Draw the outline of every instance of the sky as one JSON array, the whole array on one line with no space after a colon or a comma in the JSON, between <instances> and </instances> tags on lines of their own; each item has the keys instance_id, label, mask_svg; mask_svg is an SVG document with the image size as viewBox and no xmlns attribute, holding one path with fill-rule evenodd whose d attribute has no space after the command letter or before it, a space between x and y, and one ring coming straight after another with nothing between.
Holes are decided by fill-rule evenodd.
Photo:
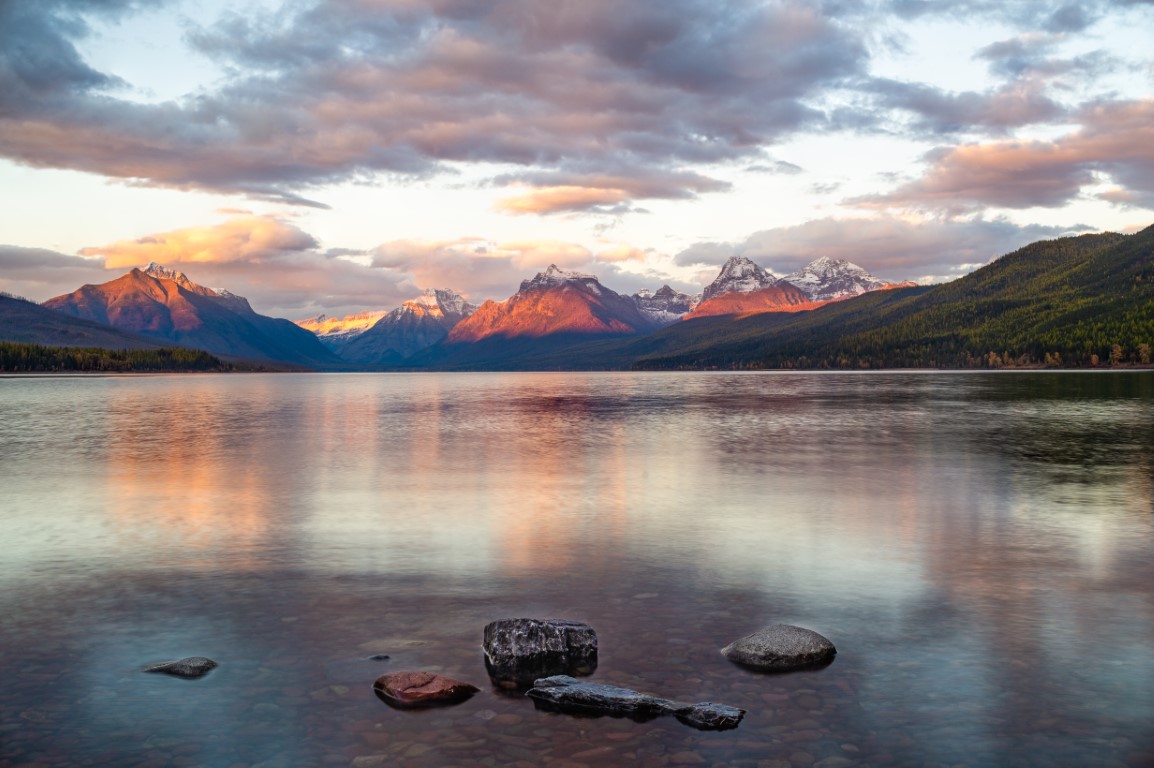
<instances>
[{"instance_id":1,"label":"sky","mask_svg":"<svg viewBox=\"0 0 1154 768\"><path fill-rule=\"evenodd\" d=\"M698 293L730 255L743 255L781 276L822 255L847 259L886 279L930 283L951 280L1032 241L1085 232L1132 232L1154 223L1154 0L1092 0L1068 3L980 0L897 0L802 2L723 0L0 0L0 289L39 302L157 260L202 284L247 296L258 312L293 319L391 308L429 288L453 288L475 302L508 298L522 281L552 264L592 274L620 294L663 285Z\"/></svg>"}]
</instances>

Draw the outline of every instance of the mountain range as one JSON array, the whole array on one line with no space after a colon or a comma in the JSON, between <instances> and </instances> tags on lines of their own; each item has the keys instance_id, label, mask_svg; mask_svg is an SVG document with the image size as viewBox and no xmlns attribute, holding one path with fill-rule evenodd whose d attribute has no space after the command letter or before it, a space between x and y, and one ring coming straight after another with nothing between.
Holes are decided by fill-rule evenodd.
<instances>
[{"instance_id":1,"label":"mountain range","mask_svg":"<svg viewBox=\"0 0 1154 768\"><path fill-rule=\"evenodd\" d=\"M320 343L316 336L287 320L271 318L257 314L244 298L225 291L217 291L194 283L182 273L151 263L144 269L133 269L121 277L100 285L86 285L69 294L56 297L44 302L43 307L61 314L100 324L166 345L176 345L204 350L225 359L243 360L306 368L338 368L343 362Z\"/></svg>"},{"instance_id":2,"label":"mountain range","mask_svg":"<svg viewBox=\"0 0 1154 768\"><path fill-rule=\"evenodd\" d=\"M551 267L524 282L508 300L474 306L452 290L431 290L397 308L336 319L318 317L294 323L257 314L243 297L198 285L183 274L154 263L99 286L89 285L38 306L0 295L0 341L138 349L174 344L208 351L226 360L253 361L283 368L378 370L471 370L500 369L1001 367L1013 365L1086 365L1149 362L1154 333L1154 232L1153 226L1133 235L1087 235L1033 243L951 283L926 287L882 281L848 261L820 258L792 274L779 278L741 255L730 258L700 296L690 296L668 287L623 296L601 284L595 276Z\"/></svg>"}]
</instances>

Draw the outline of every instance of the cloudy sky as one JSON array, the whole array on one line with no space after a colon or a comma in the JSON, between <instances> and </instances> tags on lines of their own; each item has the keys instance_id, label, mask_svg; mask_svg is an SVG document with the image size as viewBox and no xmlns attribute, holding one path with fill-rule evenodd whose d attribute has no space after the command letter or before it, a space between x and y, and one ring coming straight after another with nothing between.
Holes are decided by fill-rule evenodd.
<instances>
[{"instance_id":1,"label":"cloudy sky","mask_svg":"<svg viewBox=\"0 0 1154 768\"><path fill-rule=\"evenodd\" d=\"M552 263L594 273L619 293L668 284L696 292L732 254L743 254L781 275L820 255L847 258L890 280L946 281L1033 240L1086 231L1133 231L1154 223L1154 1L1096 0L1066 3L984 0L899 0L804 2L726 0L0 0L0 289L41 301L154 260L182 270L197 282L247 295L259 312L294 318L389 308L429 287L456 287L474 300L506 298L522 280Z\"/></svg>"}]
</instances>

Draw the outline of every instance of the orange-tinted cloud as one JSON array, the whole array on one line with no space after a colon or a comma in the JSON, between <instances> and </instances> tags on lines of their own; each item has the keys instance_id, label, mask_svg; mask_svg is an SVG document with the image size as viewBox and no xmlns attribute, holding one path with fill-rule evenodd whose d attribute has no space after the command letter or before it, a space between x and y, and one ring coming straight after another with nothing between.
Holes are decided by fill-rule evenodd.
<instances>
[{"instance_id":1,"label":"orange-tinted cloud","mask_svg":"<svg viewBox=\"0 0 1154 768\"><path fill-rule=\"evenodd\" d=\"M1154 206L1154 100L1099 103L1081 114L1082 129L1051 141L1006 141L968 144L933 151L928 157L929 167L923 177L884 194L866 196L850 201L864 207L924 209L956 214L992 206L1008 208L1057 207L1066 204L1107 175L1120 187L1113 195L1129 192L1127 200L1143 199L1148 206Z\"/></svg>"},{"instance_id":2,"label":"orange-tinted cloud","mask_svg":"<svg viewBox=\"0 0 1154 768\"><path fill-rule=\"evenodd\" d=\"M618 243L606 247L597 251L596 258L598 262L606 262L617 263L631 261L644 261L647 254L645 250L623 243Z\"/></svg>"},{"instance_id":3,"label":"orange-tinted cloud","mask_svg":"<svg viewBox=\"0 0 1154 768\"><path fill-rule=\"evenodd\" d=\"M119 242L104 246L85 248L80 253L86 256L103 256L107 268L142 266L153 261L169 266L192 263L220 263L239 262L258 263L317 248L318 244L314 238L294 225L273 217L250 215L235 216L220 224L207 227L190 227Z\"/></svg>"},{"instance_id":4,"label":"orange-tinted cloud","mask_svg":"<svg viewBox=\"0 0 1154 768\"><path fill-rule=\"evenodd\" d=\"M612 208L625 202L629 197L626 191L621 189L607 189L572 186L556 186L531 189L523 193L504 198L497 202L496 209L502 212L516 214L543 214Z\"/></svg>"}]
</instances>

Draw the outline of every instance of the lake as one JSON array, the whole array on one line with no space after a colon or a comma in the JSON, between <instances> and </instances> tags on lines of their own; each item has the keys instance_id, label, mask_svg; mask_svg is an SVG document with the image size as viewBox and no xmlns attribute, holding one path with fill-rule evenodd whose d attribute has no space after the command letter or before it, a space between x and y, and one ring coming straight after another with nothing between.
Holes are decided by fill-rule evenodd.
<instances>
[{"instance_id":1,"label":"lake","mask_svg":"<svg viewBox=\"0 0 1154 768\"><path fill-rule=\"evenodd\" d=\"M256 374L112 377L11 377L0 379L0 766L560 766L1075 766L1154 765L1154 373L1024 373L690 374ZM749 711L738 729L722 732L695 731L670 718L646 722L552 714L488 685L480 644L485 623L518 616L583 620L598 630L601 659L592 679L680 700L720 702ZM815 672L765 676L733 666L718 650L738 637L777 621L817 630L839 648L833 665ZM436 670L480 685L483 691L458 706L416 711L389 709L371 691L377 675L405 669ZM220 668L193 681L142 673L146 664L193 655L212 656Z\"/></svg>"}]
</instances>

